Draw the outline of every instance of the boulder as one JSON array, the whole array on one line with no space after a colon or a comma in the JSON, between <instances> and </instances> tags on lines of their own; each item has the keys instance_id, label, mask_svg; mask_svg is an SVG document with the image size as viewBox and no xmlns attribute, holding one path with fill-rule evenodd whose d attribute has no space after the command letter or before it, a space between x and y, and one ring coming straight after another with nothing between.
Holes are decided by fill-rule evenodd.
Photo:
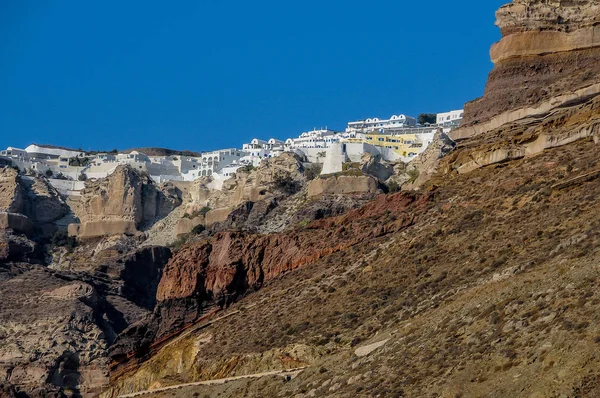
<instances>
[{"instance_id":1,"label":"boulder","mask_svg":"<svg viewBox=\"0 0 600 398\"><path fill-rule=\"evenodd\" d=\"M22 214L16 213L0 212L0 230L11 229L17 232L23 233L28 236L32 236L34 232L35 227L29 218Z\"/></svg>"},{"instance_id":2,"label":"boulder","mask_svg":"<svg viewBox=\"0 0 600 398\"><path fill-rule=\"evenodd\" d=\"M361 158L361 170L364 174L372 176L380 180L381 181L385 181L394 174L394 166L382 160L380 156L376 156L366 151Z\"/></svg>"},{"instance_id":3,"label":"boulder","mask_svg":"<svg viewBox=\"0 0 600 398\"><path fill-rule=\"evenodd\" d=\"M448 135L439 129L436 133L432 142L425 151L408 164L404 171L404 175L414 173L412 179L402 185L403 190L414 189L420 186L438 172L440 160L454 149L456 144Z\"/></svg>"},{"instance_id":4,"label":"boulder","mask_svg":"<svg viewBox=\"0 0 600 398\"><path fill-rule=\"evenodd\" d=\"M308 185L308 197L315 197L323 195L336 195L353 194L376 193L381 193L378 182L373 176L332 176L325 178L320 178L310 181Z\"/></svg>"},{"instance_id":5,"label":"boulder","mask_svg":"<svg viewBox=\"0 0 600 398\"><path fill-rule=\"evenodd\" d=\"M175 229L175 235L180 236L188 234L198 225L205 225L205 217L201 215L191 218L182 218L178 220Z\"/></svg>"}]
</instances>

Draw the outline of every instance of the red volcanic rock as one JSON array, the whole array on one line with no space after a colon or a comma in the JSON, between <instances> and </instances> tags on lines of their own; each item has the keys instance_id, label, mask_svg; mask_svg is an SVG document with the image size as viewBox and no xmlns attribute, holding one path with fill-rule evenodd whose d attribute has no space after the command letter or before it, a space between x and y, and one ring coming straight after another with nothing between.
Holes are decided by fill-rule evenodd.
<instances>
[{"instance_id":1,"label":"red volcanic rock","mask_svg":"<svg viewBox=\"0 0 600 398\"><path fill-rule=\"evenodd\" d=\"M191 244L181 249L169 262L165 268L157 292L157 305L152 316L148 319L132 326L122 334L112 348L112 376L117 375L159 348L161 344L216 308L227 306L249 291L260 289L264 283L285 273L362 242L371 240L405 228L413 224L416 215L422 212L431 198L431 194L400 193L395 195L381 195L361 208L353 210L341 216L315 221L305 228L299 228L292 231L266 235L243 232L220 232L205 240Z\"/></svg>"},{"instance_id":2,"label":"red volcanic rock","mask_svg":"<svg viewBox=\"0 0 600 398\"><path fill-rule=\"evenodd\" d=\"M195 296L227 303L230 297L247 290L259 288L264 282L284 273L367 239L371 239L405 227L412 223L412 214L405 212L415 200L415 196L404 194L391 196L381 195L375 200L362 208L351 211L345 215L316 221L309 225L307 229L298 229L290 232L266 235L250 234L239 232L225 232L217 233L207 241L196 243L181 250L168 264L164 271L157 293L158 302ZM388 223L371 223L385 214L396 214L396 220Z\"/></svg>"}]
</instances>

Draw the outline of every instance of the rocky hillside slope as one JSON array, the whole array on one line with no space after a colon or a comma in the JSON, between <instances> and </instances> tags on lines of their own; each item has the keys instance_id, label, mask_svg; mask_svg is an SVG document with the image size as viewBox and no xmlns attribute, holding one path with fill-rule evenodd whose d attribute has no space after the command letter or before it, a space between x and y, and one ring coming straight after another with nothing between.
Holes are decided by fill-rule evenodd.
<instances>
[{"instance_id":1,"label":"rocky hillside slope","mask_svg":"<svg viewBox=\"0 0 600 398\"><path fill-rule=\"evenodd\" d=\"M163 267L171 256L170 249L163 247L150 247L138 250L139 240L122 235L81 242L67 236L59 221L72 210L46 180L19 175L13 168L0 168L0 274L0 397L95 396L108 384L108 348L120 332L152 311L156 302L156 292ZM120 178L119 174L109 180L110 189L105 194L107 203L116 203L120 198L115 192L121 192L120 201L125 202L134 188L119 190L114 182Z\"/></svg>"},{"instance_id":2,"label":"rocky hillside slope","mask_svg":"<svg viewBox=\"0 0 600 398\"><path fill-rule=\"evenodd\" d=\"M432 156L426 167L436 173L423 183L420 194L406 192L382 197L356 211L273 235L222 233L185 246L167 265L153 316L126 331L115 345L108 398L141 391L155 397L326 397L440 396L445 397L594 397L600 395L600 318L600 301L595 288L599 276L598 196L600 192L600 157L597 146L598 120L596 30L599 2L593 0L562 2L519 0L497 12L504 39L491 50L495 64L484 97L467 105L466 125L453 134L458 146L443 158ZM288 382L265 372L298 368L303 370ZM186 383L227 378L232 381L216 385L190 385ZM245 374L257 378L237 379Z\"/></svg>"}]
</instances>

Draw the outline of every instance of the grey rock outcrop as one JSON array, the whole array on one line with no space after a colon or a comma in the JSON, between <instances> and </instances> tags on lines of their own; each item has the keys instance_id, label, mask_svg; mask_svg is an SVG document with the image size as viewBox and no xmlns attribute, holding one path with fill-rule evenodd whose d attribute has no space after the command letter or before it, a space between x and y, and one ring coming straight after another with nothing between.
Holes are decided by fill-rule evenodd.
<instances>
[{"instance_id":1,"label":"grey rock outcrop","mask_svg":"<svg viewBox=\"0 0 600 398\"><path fill-rule=\"evenodd\" d=\"M0 169L0 230L10 229L31 236L35 233L42 236L50 236L56 229L53 223L67 214L69 210L67 205L58 192L44 178L21 176L16 169L5 167Z\"/></svg>"},{"instance_id":2,"label":"grey rock outcrop","mask_svg":"<svg viewBox=\"0 0 600 398\"><path fill-rule=\"evenodd\" d=\"M440 160L454 149L456 144L447 134L440 130L435 134L432 142L424 152L407 165L404 171L406 175L410 175L410 180L406 181L402 186L403 191L417 188L427 181L438 172L438 168L440 164Z\"/></svg>"},{"instance_id":3,"label":"grey rock outcrop","mask_svg":"<svg viewBox=\"0 0 600 398\"><path fill-rule=\"evenodd\" d=\"M375 156L369 152L365 152L362 156L361 161L361 170L364 174L372 176L382 181L388 180L394 173L394 167L393 165L382 160L380 156Z\"/></svg>"}]
</instances>

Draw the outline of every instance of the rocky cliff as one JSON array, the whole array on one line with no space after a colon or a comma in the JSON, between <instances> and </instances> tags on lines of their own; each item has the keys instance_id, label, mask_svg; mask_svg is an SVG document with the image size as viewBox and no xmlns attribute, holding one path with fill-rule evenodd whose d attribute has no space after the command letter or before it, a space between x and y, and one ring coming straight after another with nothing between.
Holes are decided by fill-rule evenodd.
<instances>
[{"instance_id":1,"label":"rocky cliff","mask_svg":"<svg viewBox=\"0 0 600 398\"><path fill-rule=\"evenodd\" d=\"M53 223L67 214L69 209L66 203L56 190L44 178L21 176L16 170L8 167L0 167L0 229L10 229L32 236L35 234L46 237L52 235L56 229Z\"/></svg>"},{"instance_id":2,"label":"rocky cliff","mask_svg":"<svg viewBox=\"0 0 600 398\"><path fill-rule=\"evenodd\" d=\"M70 392L69 396L96 396L108 382L108 367L107 350L120 332L149 313L154 307L157 287L163 267L171 255L168 248L148 248L121 255L107 250L103 253L98 252L95 260L88 257L88 269L75 271L53 270L41 265L36 265L24 255L3 257L0 249L0 354L0 384L10 385L16 392L15 397L37 396L41 397L50 396L51 392ZM95 271L89 263L97 263ZM20 244L25 245L31 241L25 240Z\"/></svg>"},{"instance_id":3,"label":"rocky cliff","mask_svg":"<svg viewBox=\"0 0 600 398\"><path fill-rule=\"evenodd\" d=\"M600 239L596 214L600 206L600 156L597 149L599 118L597 51L598 0L556 1L522 0L501 8L497 17L504 39L491 50L495 64L483 98L466 105L465 125L451 134L457 144L441 136L417 169L428 170L427 176L414 178L425 194L406 193L382 196L358 210L273 235L222 232L184 247L168 264L158 291L158 304L152 316L128 329L115 344L111 386L104 394L105 398L143 390L150 396L293 397L401 396L594 397L600 395L599 300L596 290ZM259 372L281 370L307 366L287 383ZM230 377L228 384L194 386L186 383ZM249 379L232 379L245 374Z\"/></svg>"},{"instance_id":4,"label":"rocky cliff","mask_svg":"<svg viewBox=\"0 0 600 398\"><path fill-rule=\"evenodd\" d=\"M173 209L181 204L181 192L172 185L157 186L148 175L143 174L129 166L119 166L111 175L103 179L88 182L81 194L80 205L74 210L82 223L69 226L69 234L82 238L90 238L123 234L134 235L139 231L150 226L158 220L167 216Z\"/></svg>"},{"instance_id":5,"label":"rocky cliff","mask_svg":"<svg viewBox=\"0 0 600 398\"><path fill-rule=\"evenodd\" d=\"M546 115L562 106L589 100L600 92L600 71L597 66L597 61L600 56L600 2L593 0L555 1L519 0L502 7L497 13L497 25L501 28L502 40L491 47L491 57L495 65L489 77L483 97L465 105L464 127L453 133L453 138L458 139L480 134L497 128L504 124L528 117L537 117Z\"/></svg>"},{"instance_id":6,"label":"rocky cliff","mask_svg":"<svg viewBox=\"0 0 600 398\"><path fill-rule=\"evenodd\" d=\"M360 209L353 210L344 215L315 221L305 227L278 234L255 234L239 232L223 232L201 241L186 246L171 259L164 271L157 293L158 304L151 318L133 326L121 336L119 341L113 346L114 371L135 367L136 353L159 348L165 339L182 332L188 326L212 310L227 307L248 293L259 289L266 283L285 273L352 246L359 242L372 240L407 227L412 223L413 215L407 212L408 208L419 209L428 199L406 194L393 196L381 196L376 200ZM412 205L417 200L420 204Z\"/></svg>"},{"instance_id":7,"label":"rocky cliff","mask_svg":"<svg viewBox=\"0 0 600 398\"><path fill-rule=\"evenodd\" d=\"M503 34L502 40L492 47L491 53L495 66L489 77L484 96L466 105L464 125L450 134L465 150L448 159L445 165L447 171L454 170L463 173L492 164L504 162L508 160L534 156L544 150L598 135L600 126L600 70L596 62L600 57L599 2L585 0L564 2L523 0L514 2L503 7L497 12L497 23Z\"/></svg>"}]
</instances>

